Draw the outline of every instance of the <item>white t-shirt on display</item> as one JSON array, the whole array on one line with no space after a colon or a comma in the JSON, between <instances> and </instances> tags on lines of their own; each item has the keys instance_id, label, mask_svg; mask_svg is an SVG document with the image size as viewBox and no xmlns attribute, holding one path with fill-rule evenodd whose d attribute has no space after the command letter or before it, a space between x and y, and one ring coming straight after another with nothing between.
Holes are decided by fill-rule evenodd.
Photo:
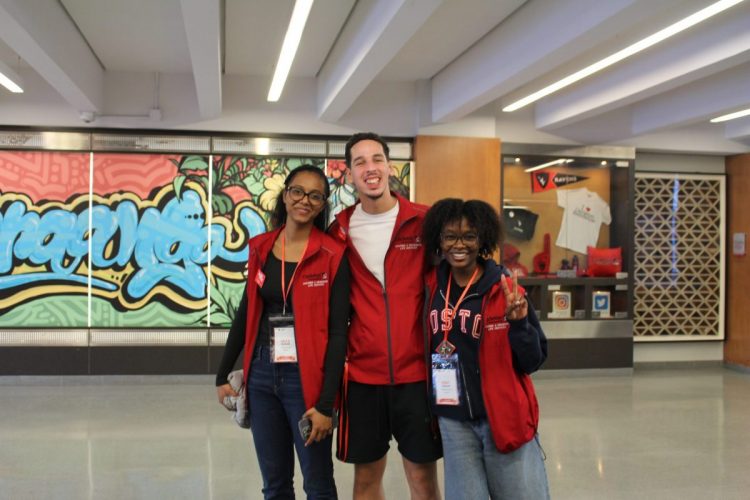
<instances>
[{"instance_id":1,"label":"white t-shirt on display","mask_svg":"<svg viewBox=\"0 0 750 500\"><path fill-rule=\"evenodd\" d=\"M557 196L558 206L564 209L563 217L559 234L556 241L557 246L573 250L585 254L588 246L596 247L602 222L608 226L611 222L610 207L599 195L585 188L573 189L557 190Z\"/></svg>"},{"instance_id":2,"label":"white t-shirt on display","mask_svg":"<svg viewBox=\"0 0 750 500\"><path fill-rule=\"evenodd\" d=\"M367 267L384 287L384 259L389 246L399 209L399 205L397 202L394 207L385 212L377 214L369 214L363 210L360 203L356 206L350 220L349 232L353 245Z\"/></svg>"}]
</instances>

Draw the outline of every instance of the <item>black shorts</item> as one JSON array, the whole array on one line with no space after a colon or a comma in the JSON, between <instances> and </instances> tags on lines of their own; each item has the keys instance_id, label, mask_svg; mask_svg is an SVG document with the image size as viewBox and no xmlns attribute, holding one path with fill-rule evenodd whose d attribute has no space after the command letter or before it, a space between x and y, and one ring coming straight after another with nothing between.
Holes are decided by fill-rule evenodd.
<instances>
[{"instance_id":1,"label":"black shorts","mask_svg":"<svg viewBox=\"0 0 750 500\"><path fill-rule=\"evenodd\" d=\"M427 391L425 382L394 385L376 385L362 384L349 381L347 389L348 395L339 430L337 453L339 459L348 463L368 463L376 461L385 456L388 451L391 437L396 439L399 451L404 458L416 463L430 463L442 457L442 447L438 429L430 413Z\"/></svg>"}]
</instances>

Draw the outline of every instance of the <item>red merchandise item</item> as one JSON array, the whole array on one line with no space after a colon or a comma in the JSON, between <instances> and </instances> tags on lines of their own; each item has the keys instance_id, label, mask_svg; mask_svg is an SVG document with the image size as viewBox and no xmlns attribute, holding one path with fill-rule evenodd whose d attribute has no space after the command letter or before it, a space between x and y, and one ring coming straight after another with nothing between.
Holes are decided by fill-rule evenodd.
<instances>
[{"instance_id":1,"label":"red merchandise item","mask_svg":"<svg viewBox=\"0 0 750 500\"><path fill-rule=\"evenodd\" d=\"M425 362L421 318L424 302L423 278L425 269L424 247L421 240L422 223L428 207L410 201L392 192L399 202L399 210L384 263L385 275L385 288L368 269L354 246L348 234L350 219L356 204L337 214L336 220L329 229L329 235L347 244L351 275L351 293L352 315L348 336L347 364L349 380L361 383L382 385L418 382L426 380L427 367Z\"/></svg>"},{"instance_id":2,"label":"red merchandise item","mask_svg":"<svg viewBox=\"0 0 750 500\"><path fill-rule=\"evenodd\" d=\"M332 284L345 250L344 246L316 228L312 227L306 250L297 267L296 276L291 286L295 326L295 335L300 375L306 408L312 407L318 402L322 388L324 361L328 339L329 300L330 288ZM248 304L243 365L246 383L250 368L263 307L258 280L250 279L247 283ZM249 241L248 276L256 276L263 267L282 228L256 236Z\"/></svg>"},{"instance_id":3,"label":"red merchandise item","mask_svg":"<svg viewBox=\"0 0 750 500\"><path fill-rule=\"evenodd\" d=\"M601 277L614 276L622 270L622 254L621 247L605 248L596 248L589 246L587 249L587 263L588 267L587 271L588 275Z\"/></svg>"},{"instance_id":4,"label":"red merchandise item","mask_svg":"<svg viewBox=\"0 0 750 500\"><path fill-rule=\"evenodd\" d=\"M528 268L519 262L520 256L520 252L514 245L507 243L503 243L503 264L511 273L516 272L519 278L528 276Z\"/></svg>"},{"instance_id":5,"label":"red merchandise item","mask_svg":"<svg viewBox=\"0 0 750 500\"><path fill-rule=\"evenodd\" d=\"M536 274L546 274L550 272L551 251L550 234L545 232L544 237L544 244L543 251L537 254L533 258L533 269Z\"/></svg>"}]
</instances>

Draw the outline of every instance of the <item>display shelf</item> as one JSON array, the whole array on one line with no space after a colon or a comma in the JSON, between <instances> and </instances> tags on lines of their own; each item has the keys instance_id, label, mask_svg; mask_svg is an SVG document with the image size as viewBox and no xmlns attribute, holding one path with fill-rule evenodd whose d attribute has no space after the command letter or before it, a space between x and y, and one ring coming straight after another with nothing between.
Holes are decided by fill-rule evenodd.
<instances>
[{"instance_id":1,"label":"display shelf","mask_svg":"<svg viewBox=\"0 0 750 500\"><path fill-rule=\"evenodd\" d=\"M632 319L632 313L629 307L629 294L630 290L628 278L579 277L575 278L543 277L525 277L518 280L520 285L524 288L540 320L587 320ZM563 303L569 301L567 314Z\"/></svg>"}]
</instances>

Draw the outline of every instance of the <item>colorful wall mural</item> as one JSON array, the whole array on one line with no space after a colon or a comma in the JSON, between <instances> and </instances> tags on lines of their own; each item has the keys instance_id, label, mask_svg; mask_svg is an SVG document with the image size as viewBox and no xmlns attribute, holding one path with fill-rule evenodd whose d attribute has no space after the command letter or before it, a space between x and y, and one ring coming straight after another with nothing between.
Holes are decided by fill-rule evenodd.
<instances>
[{"instance_id":1,"label":"colorful wall mural","mask_svg":"<svg viewBox=\"0 0 750 500\"><path fill-rule=\"evenodd\" d=\"M96 153L91 161L90 153L0 152L0 328L182 328L229 327L244 289L248 239L268 229L271 214L287 173L302 164L313 164L325 170L332 188L331 205L333 214L357 201L354 188L347 184L343 159L229 156L172 155ZM394 163L390 187L408 198L412 163Z\"/></svg>"}]
</instances>

